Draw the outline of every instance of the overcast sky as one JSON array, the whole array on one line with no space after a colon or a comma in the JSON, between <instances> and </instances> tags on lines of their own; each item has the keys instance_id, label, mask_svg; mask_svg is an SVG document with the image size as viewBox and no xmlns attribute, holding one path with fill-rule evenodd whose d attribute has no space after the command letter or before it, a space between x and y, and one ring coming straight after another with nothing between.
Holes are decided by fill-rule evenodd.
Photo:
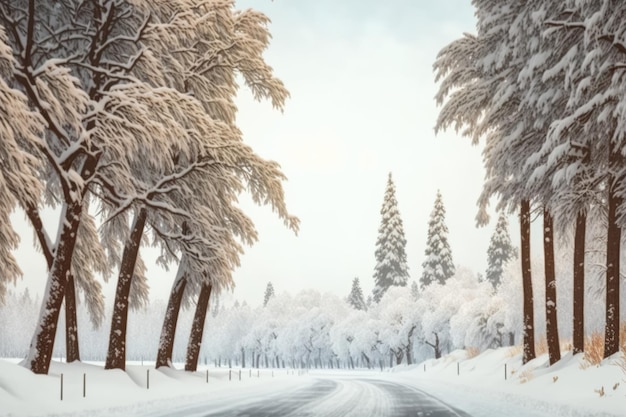
<instances>
[{"instance_id":1,"label":"overcast sky","mask_svg":"<svg viewBox=\"0 0 626 417\"><path fill-rule=\"evenodd\" d=\"M427 234L427 225L437 189L442 190L454 262L482 272L486 269L486 252L493 225L483 229L475 229L476 201L480 192L484 175L480 150L452 131L435 136L433 129L438 111L434 98L436 91L432 66L438 50L465 32L475 32L474 11L469 0L443 0L432 2L410 0L372 1L341 1L249 0L238 2L239 6L259 9L270 17L273 41L265 56L292 94L283 114L271 109L270 104L255 104L246 90L242 90L239 101L239 121L247 141L263 156L278 161L289 179L285 186L288 207L302 222L298 238L284 228L268 209L249 209L260 231L260 242L248 249L235 275L237 286L234 296L256 302L262 298L266 283L271 280L277 291L312 287L342 295L349 293L352 278L359 277L366 294L373 288L374 253L387 174L391 171L395 182L400 213L404 223L411 280L420 278Z\"/></svg>"},{"instance_id":2,"label":"overcast sky","mask_svg":"<svg viewBox=\"0 0 626 417\"><path fill-rule=\"evenodd\" d=\"M391 171L396 185L398 205L404 223L410 278L418 280L421 273L429 218L437 190L442 190L454 262L482 273L486 267L486 251L495 222L483 229L475 228L476 201L481 190L483 175L481 150L453 132L435 134L433 129L438 111L434 98L436 87L432 67L437 51L464 32L475 32L473 9L469 0L441 0L437 1L395 0L383 1L361 0L246 0L237 2L238 8L256 8L270 17L273 39L265 57L292 94L283 113L272 109L270 103L256 103L244 87L238 98L238 121L246 141L262 156L279 162L288 178L285 187L288 209L302 220L298 237L285 228L268 207L257 208L244 198L241 203L256 223L260 236L259 242L247 250L234 274L236 289L230 300L237 299L256 305L262 301L266 283L271 280L277 292L314 288L343 296L348 295L353 277L359 277L367 296L373 287L374 253L387 174ZM29 231L24 237L19 256L25 274L24 282L41 295L44 287L45 267L42 255L32 249L32 236ZM150 283L154 297L166 299L175 274L150 266ZM517 226L513 223L511 232L515 239Z\"/></svg>"}]
</instances>

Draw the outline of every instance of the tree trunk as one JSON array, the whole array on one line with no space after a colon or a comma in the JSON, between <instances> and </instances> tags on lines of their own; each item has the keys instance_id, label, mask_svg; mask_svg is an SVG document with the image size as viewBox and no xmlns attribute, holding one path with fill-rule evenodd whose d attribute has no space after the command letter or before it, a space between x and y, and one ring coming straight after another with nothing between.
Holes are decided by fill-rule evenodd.
<instances>
[{"instance_id":1,"label":"tree trunk","mask_svg":"<svg viewBox=\"0 0 626 417\"><path fill-rule=\"evenodd\" d=\"M530 226L531 222L530 213L530 204L529 200L522 200L520 207L520 226L521 248L521 263L523 287L523 357L522 362L524 364L535 358L534 323L533 296L530 253Z\"/></svg>"},{"instance_id":2,"label":"tree trunk","mask_svg":"<svg viewBox=\"0 0 626 417\"><path fill-rule=\"evenodd\" d=\"M353 369L355 368L354 363L352 356L349 356L349 358L350 368Z\"/></svg>"},{"instance_id":3,"label":"tree trunk","mask_svg":"<svg viewBox=\"0 0 626 417\"><path fill-rule=\"evenodd\" d=\"M245 351L243 347L241 349L241 367L244 368L245 368L246 363L245 358Z\"/></svg>"},{"instance_id":4,"label":"tree trunk","mask_svg":"<svg viewBox=\"0 0 626 417\"><path fill-rule=\"evenodd\" d=\"M582 211L577 214L574 244L573 286L573 354L584 352L584 303L585 281L585 250L586 228L586 214Z\"/></svg>"},{"instance_id":5,"label":"tree trunk","mask_svg":"<svg viewBox=\"0 0 626 417\"><path fill-rule=\"evenodd\" d=\"M416 326L413 326L409 332L408 334L407 341L406 351L407 365L412 365L413 362L412 355L413 342L412 339Z\"/></svg>"},{"instance_id":6,"label":"tree trunk","mask_svg":"<svg viewBox=\"0 0 626 417\"><path fill-rule=\"evenodd\" d=\"M546 333L549 355L550 366L560 360L560 343L558 329L557 309L556 286L555 264L554 255L554 244L553 221L550 211L544 208L543 216L544 228L544 244L545 288Z\"/></svg>"},{"instance_id":7,"label":"tree trunk","mask_svg":"<svg viewBox=\"0 0 626 417\"><path fill-rule=\"evenodd\" d=\"M78 338L77 311L75 287L73 274L70 273L65 287L65 294L64 298L66 326L66 362L71 363L75 361L80 361L80 356Z\"/></svg>"},{"instance_id":8,"label":"tree trunk","mask_svg":"<svg viewBox=\"0 0 626 417\"><path fill-rule=\"evenodd\" d=\"M188 344L186 357L185 370L193 372L197 371L197 362L202 340L207 310L212 289L211 285L205 282L202 285L195 312Z\"/></svg>"},{"instance_id":9,"label":"tree trunk","mask_svg":"<svg viewBox=\"0 0 626 417\"><path fill-rule=\"evenodd\" d=\"M185 288L187 283L187 276L185 272L184 259L180 263L177 275L172 287L169 298L160 338L155 368L157 369L163 366L167 367L171 366L176 329L180 310ZM245 367L245 357L242 356L242 360Z\"/></svg>"},{"instance_id":10,"label":"tree trunk","mask_svg":"<svg viewBox=\"0 0 626 417\"><path fill-rule=\"evenodd\" d=\"M617 223L617 210L621 203L621 199L616 194L617 182L613 179L610 183L608 195L608 218L606 272L606 314L605 331L604 358L611 356L619 351L619 334L620 304L620 251L621 229Z\"/></svg>"},{"instance_id":11,"label":"tree trunk","mask_svg":"<svg viewBox=\"0 0 626 417\"><path fill-rule=\"evenodd\" d=\"M105 364L105 369L120 369L125 370L126 354L126 340L127 324L129 304L129 296L137 258L144 229L147 217L147 211L143 207L137 214L134 221L129 238L126 242L123 253L118 278L111 322L111 327L107 357Z\"/></svg>"},{"instance_id":12,"label":"tree trunk","mask_svg":"<svg viewBox=\"0 0 626 417\"><path fill-rule=\"evenodd\" d=\"M66 361L69 363L76 361L80 361L80 357L78 339L78 330L76 312L76 302L74 278L70 271L65 289L64 300L66 320L66 333ZM24 208L34 230L47 263L48 270L51 269L54 259L53 253L50 242L45 231L43 223L38 210L35 206L29 205Z\"/></svg>"},{"instance_id":13,"label":"tree trunk","mask_svg":"<svg viewBox=\"0 0 626 417\"><path fill-rule=\"evenodd\" d=\"M82 210L82 205L79 201L65 206L60 224L61 232L59 236L52 265L49 271L46 289L44 293L39 321L31 342L31 347L25 362L26 366L33 372L39 374L47 374L52 356L59 315L64 296L68 275L71 269L71 262L77 236Z\"/></svg>"}]
</instances>

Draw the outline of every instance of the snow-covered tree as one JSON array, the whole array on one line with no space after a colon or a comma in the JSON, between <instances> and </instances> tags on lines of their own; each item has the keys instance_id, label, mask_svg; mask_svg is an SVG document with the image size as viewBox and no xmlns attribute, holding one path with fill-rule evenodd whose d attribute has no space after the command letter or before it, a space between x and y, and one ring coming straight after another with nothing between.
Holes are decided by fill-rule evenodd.
<instances>
[{"instance_id":1,"label":"snow-covered tree","mask_svg":"<svg viewBox=\"0 0 626 417\"><path fill-rule=\"evenodd\" d=\"M270 280L267 284L264 296L263 305L263 307L266 307L271 298L272 298L276 295L275 294L273 285Z\"/></svg>"},{"instance_id":2,"label":"snow-covered tree","mask_svg":"<svg viewBox=\"0 0 626 417\"><path fill-rule=\"evenodd\" d=\"M358 277L353 279L351 291L347 299L348 303L355 309L360 310L368 310L364 299L363 294Z\"/></svg>"},{"instance_id":3,"label":"snow-covered tree","mask_svg":"<svg viewBox=\"0 0 626 417\"><path fill-rule=\"evenodd\" d=\"M508 230L508 222L505 214L501 213L491 238L487 253L488 257L488 265L486 273L486 278L491 284L496 289L502 280L502 275L507 263L516 256L516 248L512 245Z\"/></svg>"},{"instance_id":4,"label":"snow-covered tree","mask_svg":"<svg viewBox=\"0 0 626 417\"><path fill-rule=\"evenodd\" d=\"M382 206L380 211L382 219L378 232L375 255L376 263L374 274L374 279L375 285L373 291L373 300L378 303L385 292L392 286L406 286L409 277L405 250L406 244L402 220L397 206L397 202L395 194L395 185L392 179L391 173L389 173Z\"/></svg>"},{"instance_id":5,"label":"snow-covered tree","mask_svg":"<svg viewBox=\"0 0 626 417\"><path fill-rule=\"evenodd\" d=\"M443 204L441 193L438 190L433 209L430 216L429 223L427 240L425 252L426 258L422 265L423 269L422 275L420 281L423 289L432 283L436 282L442 284L455 273L455 268L452 257L452 253L447 239L448 231L445 221L445 208Z\"/></svg>"}]
</instances>

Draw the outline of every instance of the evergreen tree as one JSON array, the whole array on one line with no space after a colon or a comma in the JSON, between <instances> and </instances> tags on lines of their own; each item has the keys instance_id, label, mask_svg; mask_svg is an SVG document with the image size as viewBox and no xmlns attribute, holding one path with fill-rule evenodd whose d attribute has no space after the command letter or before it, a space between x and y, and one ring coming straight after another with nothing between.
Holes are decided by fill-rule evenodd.
<instances>
[{"instance_id":1,"label":"evergreen tree","mask_svg":"<svg viewBox=\"0 0 626 417\"><path fill-rule=\"evenodd\" d=\"M354 308L358 310L367 310L367 306L366 306L359 280L358 277L353 280L352 284L352 288L347 300L350 305Z\"/></svg>"},{"instance_id":2,"label":"evergreen tree","mask_svg":"<svg viewBox=\"0 0 626 417\"><path fill-rule=\"evenodd\" d=\"M275 294L273 286L271 282L272 281L268 282L265 292L263 306L265 307L271 298L274 297Z\"/></svg>"},{"instance_id":3,"label":"evergreen tree","mask_svg":"<svg viewBox=\"0 0 626 417\"><path fill-rule=\"evenodd\" d=\"M447 238L448 230L445 221L445 210L440 192L438 190L433 210L430 216L426 250L425 251L426 259L422 265L423 269L421 280L422 287L425 287L434 282L438 282L442 284L455 273L455 268L453 263L451 250Z\"/></svg>"},{"instance_id":4,"label":"evergreen tree","mask_svg":"<svg viewBox=\"0 0 626 417\"><path fill-rule=\"evenodd\" d=\"M419 288L417 282L413 280L411 284L411 295L415 301L416 300L417 300L419 296Z\"/></svg>"},{"instance_id":5,"label":"evergreen tree","mask_svg":"<svg viewBox=\"0 0 626 417\"><path fill-rule=\"evenodd\" d=\"M509 260L516 257L516 250L512 244L508 231L508 222L503 212L498 219L494 233L491 238L488 250L488 267L486 273L486 279L496 288L500 283L502 278L503 270Z\"/></svg>"},{"instance_id":6,"label":"evergreen tree","mask_svg":"<svg viewBox=\"0 0 626 417\"><path fill-rule=\"evenodd\" d=\"M408 278L408 269L405 250L406 242L404 235L403 225L397 205L395 194L395 186L393 182L391 173L389 173L387 185L385 192L383 204L380 212L382 217L381 224L378 231L379 233L376 245L375 257L377 262L374 274L375 286L373 290L373 300L378 303L383 295L390 286L406 286Z\"/></svg>"}]
</instances>

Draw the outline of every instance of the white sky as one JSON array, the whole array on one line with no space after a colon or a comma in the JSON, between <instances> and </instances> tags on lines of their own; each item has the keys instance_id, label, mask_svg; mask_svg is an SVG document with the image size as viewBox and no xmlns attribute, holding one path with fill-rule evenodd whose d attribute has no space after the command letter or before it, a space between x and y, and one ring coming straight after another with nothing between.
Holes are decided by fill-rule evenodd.
<instances>
[{"instance_id":1,"label":"white sky","mask_svg":"<svg viewBox=\"0 0 626 417\"><path fill-rule=\"evenodd\" d=\"M297 1L293 0L244 0L237 3L239 8L251 7L262 11L272 19L270 30L274 38L265 56L292 94L283 113L272 109L270 103L256 103L245 88L238 97L238 121L246 141L263 157L278 161L289 179L285 186L288 209L301 219L301 230L297 237L283 225L268 207L258 208L244 199L242 205L254 220L261 240L247 251L234 275L236 288L232 297L256 305L261 302L267 281L272 281L277 292L314 288L343 296L348 295L353 277L359 277L367 296L373 287L374 252L387 173L391 171L395 182L400 213L404 222L410 278L419 280L427 233L427 224L437 189L442 190L454 262L482 273L486 267L486 252L494 223L480 230L475 227L476 202L482 186L483 172L480 150L452 131L435 136L433 129L438 111L434 99L436 88L432 66L438 50L465 32L476 32L473 11L469 0L420 1L416 0L340 0ZM45 265L41 254L32 249L32 232L26 230L18 256L24 275L24 284L41 294L45 285ZM166 299L175 273L150 266L151 257L146 255L153 298ZM15 219L18 229L27 230L20 214ZM510 226L513 239L517 236L516 223ZM111 299L113 294L110 284L106 296Z\"/></svg>"}]
</instances>

